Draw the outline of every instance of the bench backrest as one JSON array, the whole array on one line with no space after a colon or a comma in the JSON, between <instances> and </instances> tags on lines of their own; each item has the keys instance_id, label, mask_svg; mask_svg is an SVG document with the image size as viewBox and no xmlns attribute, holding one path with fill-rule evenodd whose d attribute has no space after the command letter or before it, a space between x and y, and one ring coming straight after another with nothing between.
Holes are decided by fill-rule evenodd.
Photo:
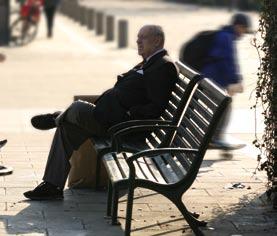
<instances>
[{"instance_id":1,"label":"bench backrest","mask_svg":"<svg viewBox=\"0 0 277 236\"><path fill-rule=\"evenodd\" d=\"M162 119L167 120L172 120L173 124L178 124L186 104L194 88L197 83L201 78L200 74L189 67L180 62L176 62L177 67L178 65L179 73L178 78L170 97L169 102L165 110L161 116Z\"/></svg>"},{"instance_id":2,"label":"bench backrest","mask_svg":"<svg viewBox=\"0 0 277 236\"><path fill-rule=\"evenodd\" d=\"M169 183L175 183L179 182L178 184L182 183L185 189L188 189L191 185L196 177L211 138L215 131L220 118L231 99L225 92L208 79L202 79L199 83L190 100L187 108L182 118L181 123L171 143L171 147L186 148L191 148L199 150L197 154L184 154L184 153L173 156L169 155L169 154L162 157L154 158L165 179ZM168 174L168 172L173 172L177 175ZM167 179L169 177L172 179Z\"/></svg>"},{"instance_id":3,"label":"bench backrest","mask_svg":"<svg viewBox=\"0 0 277 236\"><path fill-rule=\"evenodd\" d=\"M199 73L195 71L189 67L178 61L176 63L178 67L179 71L178 79L172 92L168 104L160 118L163 120L171 120L173 125L179 125L180 121L181 121L181 117L184 111L188 101L198 81L202 79ZM157 130L154 132L152 132L148 140L149 146L153 146L156 147L161 145L164 146L168 146L171 140L174 133L170 132L164 132L161 130ZM151 137L157 137L156 139L151 139ZM152 140L152 144L151 141Z\"/></svg>"}]
</instances>

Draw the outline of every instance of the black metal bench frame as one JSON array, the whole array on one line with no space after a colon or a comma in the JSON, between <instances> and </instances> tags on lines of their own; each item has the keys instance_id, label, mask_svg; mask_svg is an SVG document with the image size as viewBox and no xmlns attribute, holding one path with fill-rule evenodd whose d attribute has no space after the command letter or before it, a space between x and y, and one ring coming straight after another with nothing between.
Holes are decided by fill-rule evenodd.
<instances>
[{"instance_id":1,"label":"black metal bench frame","mask_svg":"<svg viewBox=\"0 0 277 236\"><path fill-rule=\"evenodd\" d=\"M198 82L198 87L193 91L184 112L178 125L167 127L172 136L172 130L176 131L171 138L170 147L156 148L150 149L134 153L129 155L127 152L116 152L108 153L103 156L103 161L109 176L108 202L107 207L107 215L112 217L112 224L117 224L117 216L119 195L118 194L119 190L128 188L128 197L126 213L125 235L130 236L132 211L135 188L140 187L150 189L159 193L166 197L173 202L180 211L196 235L203 235L198 226L205 226L206 222L197 220L198 215L188 211L182 200L182 196L190 187L196 178L210 141L215 131L220 118L231 100L224 92L208 79L204 79ZM113 139L117 139L118 146L122 146L116 134ZM160 127L167 134L166 126ZM128 133L132 128L128 128L123 132ZM141 128L138 125L137 129Z\"/></svg>"}]
</instances>

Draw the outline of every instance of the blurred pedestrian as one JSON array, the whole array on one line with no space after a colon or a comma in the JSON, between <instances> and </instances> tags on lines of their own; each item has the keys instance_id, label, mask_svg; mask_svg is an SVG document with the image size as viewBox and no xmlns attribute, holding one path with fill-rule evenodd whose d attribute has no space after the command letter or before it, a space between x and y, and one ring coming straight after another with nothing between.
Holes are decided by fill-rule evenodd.
<instances>
[{"instance_id":1,"label":"blurred pedestrian","mask_svg":"<svg viewBox=\"0 0 277 236\"><path fill-rule=\"evenodd\" d=\"M59 0L44 0L44 10L46 18L47 28L47 36L48 38L52 38L53 34L53 30L54 22L55 13L57 9L59 2Z\"/></svg>"},{"instance_id":2,"label":"blurred pedestrian","mask_svg":"<svg viewBox=\"0 0 277 236\"><path fill-rule=\"evenodd\" d=\"M0 165L0 175L7 175L12 173L13 171L14 170L10 167L7 167ZM0 140L0 150L7 142L6 138L5 140ZM6 58L5 55L0 53L0 63L6 60L4 59Z\"/></svg>"},{"instance_id":3,"label":"blurred pedestrian","mask_svg":"<svg viewBox=\"0 0 277 236\"><path fill-rule=\"evenodd\" d=\"M242 76L240 75L238 62L237 58L236 47L236 41L242 37L246 33L250 32L250 27L251 25L249 17L246 14L238 13L233 16L231 20L231 24L222 28L216 33L211 46L208 53L207 57L209 58L201 69L201 73L203 73L206 77L210 78L223 88L226 89L229 95L233 96L237 93L243 92L242 80ZM213 148L231 149L235 149L236 145L226 142L224 138L225 130L229 122L232 109L230 105L225 114L222 118L215 136L214 136L211 144L209 145Z\"/></svg>"}]
</instances>

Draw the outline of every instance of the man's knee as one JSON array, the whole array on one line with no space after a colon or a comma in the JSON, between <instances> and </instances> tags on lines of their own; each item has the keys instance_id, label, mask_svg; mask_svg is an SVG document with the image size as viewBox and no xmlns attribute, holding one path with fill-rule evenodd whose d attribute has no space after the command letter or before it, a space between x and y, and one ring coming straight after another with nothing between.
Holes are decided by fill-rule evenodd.
<instances>
[{"instance_id":1,"label":"man's knee","mask_svg":"<svg viewBox=\"0 0 277 236\"><path fill-rule=\"evenodd\" d=\"M71 123L76 124L78 123L79 114L80 114L82 107L82 103L80 101L76 101L74 102L70 105L66 111L65 115L64 120Z\"/></svg>"}]
</instances>

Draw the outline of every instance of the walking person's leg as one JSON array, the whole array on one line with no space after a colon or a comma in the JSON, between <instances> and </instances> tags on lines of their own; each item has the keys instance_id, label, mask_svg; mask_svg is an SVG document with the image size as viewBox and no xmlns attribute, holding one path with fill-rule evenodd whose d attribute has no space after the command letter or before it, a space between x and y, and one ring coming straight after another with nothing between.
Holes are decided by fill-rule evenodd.
<instances>
[{"instance_id":1,"label":"walking person's leg","mask_svg":"<svg viewBox=\"0 0 277 236\"><path fill-rule=\"evenodd\" d=\"M47 28L47 37L50 38L53 36L53 31L54 17L56 9L56 7L47 7L45 8L44 9L46 18Z\"/></svg>"}]
</instances>

